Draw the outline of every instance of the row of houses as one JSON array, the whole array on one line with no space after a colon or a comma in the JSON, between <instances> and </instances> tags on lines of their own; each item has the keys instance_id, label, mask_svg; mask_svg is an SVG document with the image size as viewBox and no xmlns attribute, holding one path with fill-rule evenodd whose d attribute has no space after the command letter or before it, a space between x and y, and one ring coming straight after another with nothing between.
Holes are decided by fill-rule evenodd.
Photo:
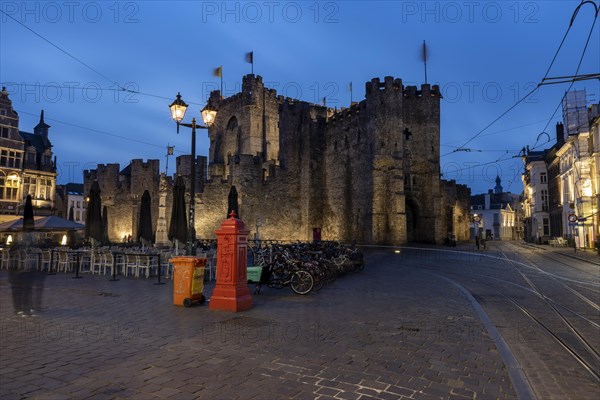
<instances>
[{"instance_id":1,"label":"row of houses","mask_svg":"<svg viewBox=\"0 0 600 400\"><path fill-rule=\"evenodd\" d=\"M523 157L525 167L522 177L524 187L523 204L524 239L529 242L544 243L556 238L564 238L573 246L580 248L594 248L599 240L598 236L600 224L598 212L598 199L600 195L600 116L599 103L587 107L585 99L585 91L574 91L566 94L563 103L563 122L556 125L556 143L549 148L537 151L527 149Z\"/></svg>"},{"instance_id":2,"label":"row of houses","mask_svg":"<svg viewBox=\"0 0 600 400\"><path fill-rule=\"evenodd\" d=\"M77 222L83 223L85 219L85 204L82 184L56 185L57 169L56 158L53 154L49 133L50 126L44 121L44 112L41 110L40 121L34 128L33 133L19 130L19 115L13 108L7 90L3 87L0 93L0 222L11 220L21 213L26 196L31 194L35 216L57 215L68 219L71 207L73 210L73 219Z\"/></svg>"}]
</instances>

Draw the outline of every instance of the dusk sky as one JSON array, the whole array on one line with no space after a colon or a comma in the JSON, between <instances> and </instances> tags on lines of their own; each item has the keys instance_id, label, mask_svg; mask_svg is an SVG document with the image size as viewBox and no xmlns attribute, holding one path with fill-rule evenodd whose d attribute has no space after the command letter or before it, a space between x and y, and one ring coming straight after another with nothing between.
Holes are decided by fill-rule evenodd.
<instances>
[{"instance_id":1,"label":"dusk sky","mask_svg":"<svg viewBox=\"0 0 600 400\"><path fill-rule=\"evenodd\" d=\"M347 107L350 102L349 82L353 82L353 101L364 99L365 83L375 77L393 76L402 79L405 85L422 85L425 77L420 53L424 39L428 45L427 82L440 85L443 97L441 105L442 176L470 186L474 195L493 188L495 176L500 174L505 191L521 193L522 160L516 157L524 146L540 149L554 144L556 123L562 120L562 108L552 116L569 84L544 86L465 146L469 151L456 151L541 82L565 34L578 1L471 2L315 1L231 2L213 1L34 2L2 1L0 7L0 81L6 86L20 119L20 130L32 132L43 108L58 162L58 183L83 182L82 170L108 163L119 163L123 169L131 159L161 159L161 171L165 170L166 145L175 145L175 156L190 152L190 131L183 127L178 135L168 107L178 91L190 106L185 121L198 117L210 91L219 87L219 79L211 75L214 68L222 65L225 97L240 91L242 76L251 72L251 66L243 60L245 52L254 51L254 72L280 94L319 104L325 96L329 107ZM569 76L575 74L594 20L594 8L588 3L581 8L548 76ZM600 69L599 23L595 24L578 74L598 73ZM586 89L589 103L599 102L600 81L592 80L574 83L573 89ZM206 156L209 150L206 131L199 131L197 153ZM175 159L170 157L169 174L174 173ZM137 93L115 91L120 86Z\"/></svg>"}]
</instances>

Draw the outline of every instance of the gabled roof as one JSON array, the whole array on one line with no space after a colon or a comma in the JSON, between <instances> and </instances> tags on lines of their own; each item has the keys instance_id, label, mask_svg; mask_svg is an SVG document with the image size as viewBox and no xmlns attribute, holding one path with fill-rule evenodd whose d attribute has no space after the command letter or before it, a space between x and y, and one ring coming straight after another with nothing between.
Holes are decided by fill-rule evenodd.
<instances>
[{"instance_id":1,"label":"gabled roof","mask_svg":"<svg viewBox=\"0 0 600 400\"><path fill-rule=\"evenodd\" d=\"M19 131L19 135L22 137L25 142L25 147L33 146L36 150L37 153L42 153L47 149L51 148L51 145L47 147L44 143L43 138L38 135L29 132Z\"/></svg>"},{"instance_id":2,"label":"gabled roof","mask_svg":"<svg viewBox=\"0 0 600 400\"><path fill-rule=\"evenodd\" d=\"M68 183L66 184L65 185L65 189L66 193L70 194L79 195L83 195L84 188L82 183Z\"/></svg>"}]
</instances>

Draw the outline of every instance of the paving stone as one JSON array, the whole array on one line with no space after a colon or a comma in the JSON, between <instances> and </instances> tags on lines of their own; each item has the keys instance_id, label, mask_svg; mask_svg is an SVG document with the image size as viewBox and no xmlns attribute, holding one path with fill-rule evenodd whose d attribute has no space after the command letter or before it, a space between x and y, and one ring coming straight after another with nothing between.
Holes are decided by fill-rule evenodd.
<instances>
[{"instance_id":1,"label":"paving stone","mask_svg":"<svg viewBox=\"0 0 600 400\"><path fill-rule=\"evenodd\" d=\"M33 383L57 396L63 391L79 398L89 395L101 398L199 398L203 399L238 398L294 398L298 399L331 398L350 400L373 398L386 399L409 397L416 399L445 393L446 397L472 395L483 399L487 393L514 399L514 389L493 342L483 329L473 329L469 335L450 329L463 323L463 315L478 323L478 317L460 292L451 285L409 265L413 261L405 255L401 269L391 262L386 250L367 254L368 267L362 273L345 275L315 294L300 296L264 287L262 296L254 296L255 308L240 314L216 313L203 306L184 309L172 305L172 281L160 288L142 279L125 279L110 283L107 276L89 275L77 281L61 273L45 279L44 322L37 329L49 339L53 328L63 327L61 340L36 341L32 325L15 325L11 309L0 308L0 334L26 328L28 336L21 340L12 333L11 340L0 340L0 353L4 357L0 368L0 382L12 378L16 383L0 389L3 398L18 397L16 390ZM7 271L0 270L0 304L12 303ZM256 326L265 327L265 336L256 341ZM205 294L210 296L214 283L206 283ZM403 327L420 328L418 332L401 331ZM457 318L444 330L448 316ZM98 292L112 293L115 297L97 296ZM17 378L26 376L44 376L40 379ZM92 335L100 330L103 334L93 339ZM550 379L551 373L538 379Z\"/></svg>"}]
</instances>

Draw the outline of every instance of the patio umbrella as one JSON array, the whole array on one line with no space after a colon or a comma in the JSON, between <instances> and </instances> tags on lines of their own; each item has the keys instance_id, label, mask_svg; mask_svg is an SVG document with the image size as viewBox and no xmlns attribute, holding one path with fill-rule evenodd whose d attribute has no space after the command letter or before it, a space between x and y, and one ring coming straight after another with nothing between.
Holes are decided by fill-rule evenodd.
<instances>
[{"instance_id":1,"label":"patio umbrella","mask_svg":"<svg viewBox=\"0 0 600 400\"><path fill-rule=\"evenodd\" d=\"M227 218L229 218L232 210L236 213L236 218L240 219L238 203L238 194L235 186L232 186L229 193L228 198L228 203Z\"/></svg>"},{"instance_id":2,"label":"patio umbrella","mask_svg":"<svg viewBox=\"0 0 600 400\"><path fill-rule=\"evenodd\" d=\"M23 232L31 232L35 229L34 218L33 207L32 202L31 195L27 195L27 196L24 208L23 219Z\"/></svg>"},{"instance_id":3,"label":"patio umbrella","mask_svg":"<svg viewBox=\"0 0 600 400\"><path fill-rule=\"evenodd\" d=\"M152 220L151 213L151 199L148 190L145 190L142 196L139 214L137 235L139 240L144 244L151 244L153 241Z\"/></svg>"},{"instance_id":4,"label":"patio umbrella","mask_svg":"<svg viewBox=\"0 0 600 400\"><path fill-rule=\"evenodd\" d=\"M101 205L100 188L97 180L95 180L92 184L89 194L89 200L86 217L85 230L85 237L94 240L98 242L102 242L103 236L101 211L102 207Z\"/></svg>"},{"instance_id":5,"label":"patio umbrella","mask_svg":"<svg viewBox=\"0 0 600 400\"><path fill-rule=\"evenodd\" d=\"M107 244L110 242L108 234L108 217L107 206L103 206L102 220L103 242L103 243Z\"/></svg>"},{"instance_id":6,"label":"patio umbrella","mask_svg":"<svg viewBox=\"0 0 600 400\"><path fill-rule=\"evenodd\" d=\"M60 232L76 230L84 230L84 225L56 216L46 216L44 217L35 217L35 231L54 232ZM15 220L2 223L0 223L0 232L16 232L23 231L23 217Z\"/></svg>"},{"instance_id":7,"label":"patio umbrella","mask_svg":"<svg viewBox=\"0 0 600 400\"><path fill-rule=\"evenodd\" d=\"M187 241L188 231L188 226L185 199L185 184L182 177L178 176L175 180L173 188L173 201L170 224L168 234L169 240L176 240L174 241L184 243Z\"/></svg>"}]
</instances>

